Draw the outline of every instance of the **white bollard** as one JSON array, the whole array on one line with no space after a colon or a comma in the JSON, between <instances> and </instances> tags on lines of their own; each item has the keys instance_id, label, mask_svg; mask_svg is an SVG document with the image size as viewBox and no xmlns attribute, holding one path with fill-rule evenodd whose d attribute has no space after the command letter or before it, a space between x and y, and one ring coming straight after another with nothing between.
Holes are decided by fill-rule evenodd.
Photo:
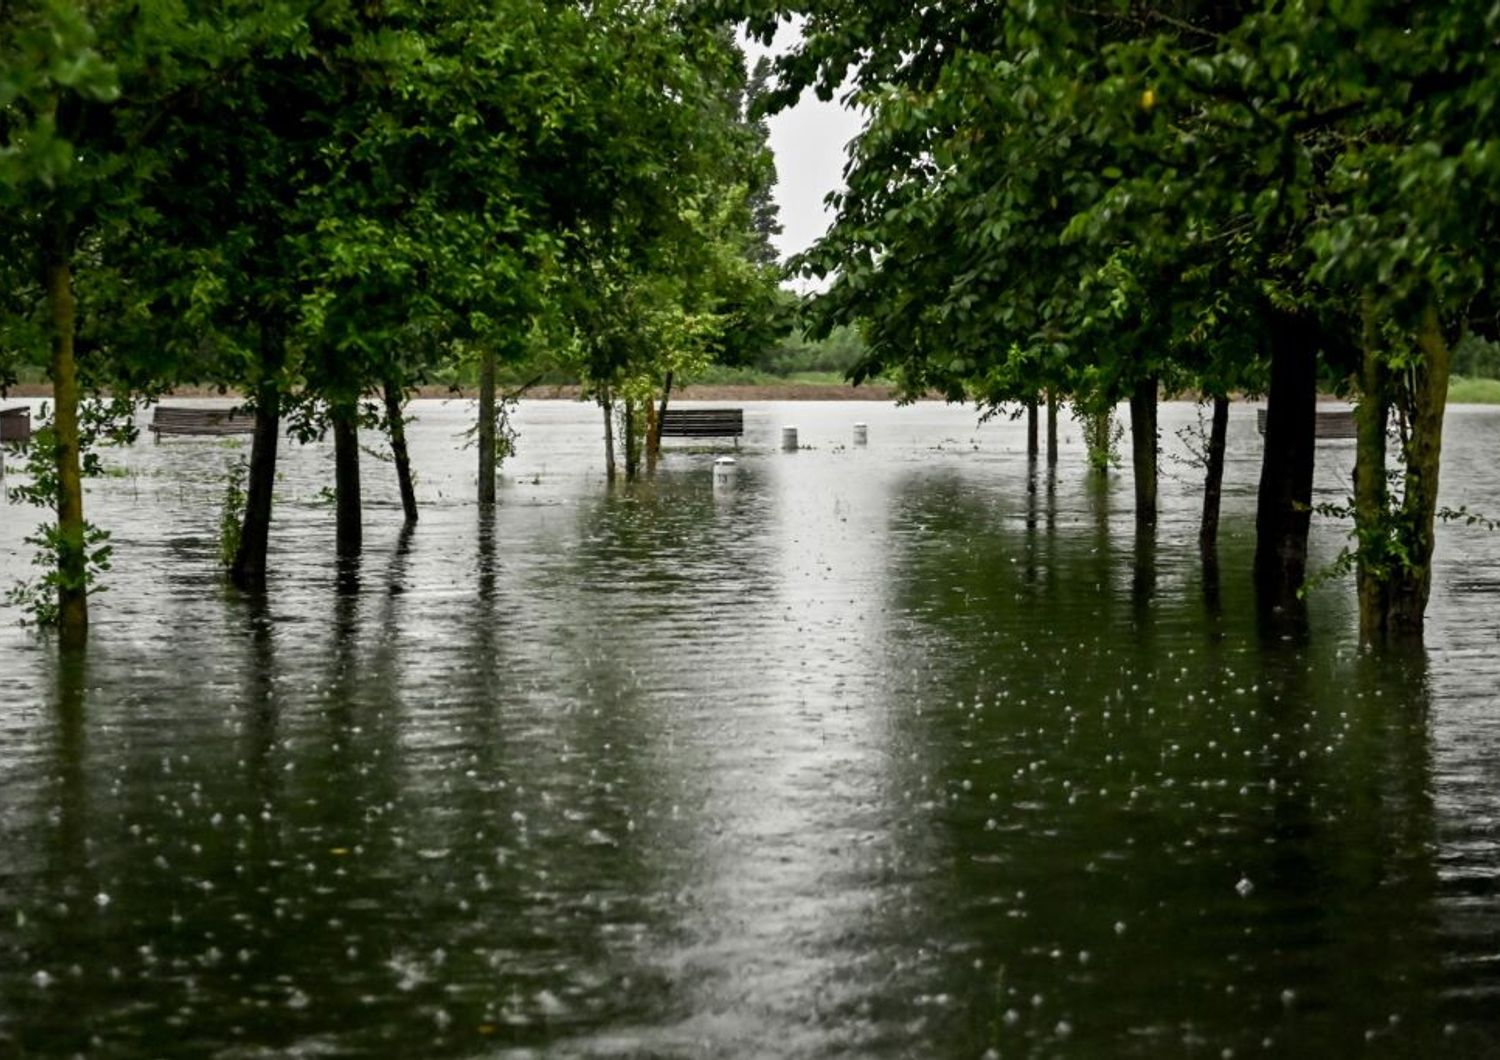
<instances>
[{"instance_id":1,"label":"white bollard","mask_svg":"<svg viewBox=\"0 0 1500 1060\"><path fill-rule=\"evenodd\" d=\"M798 449L798 430L796 426L784 426L782 429L782 447L784 450L791 451Z\"/></svg>"},{"instance_id":2,"label":"white bollard","mask_svg":"<svg viewBox=\"0 0 1500 1060\"><path fill-rule=\"evenodd\" d=\"M868 427L866 423L862 422L858 422L853 425L853 441L855 446L863 446L867 444L868 438Z\"/></svg>"},{"instance_id":3,"label":"white bollard","mask_svg":"<svg viewBox=\"0 0 1500 1060\"><path fill-rule=\"evenodd\" d=\"M713 470L713 482L716 487L732 485L737 472L737 465L735 459L731 457L720 457L715 459Z\"/></svg>"}]
</instances>

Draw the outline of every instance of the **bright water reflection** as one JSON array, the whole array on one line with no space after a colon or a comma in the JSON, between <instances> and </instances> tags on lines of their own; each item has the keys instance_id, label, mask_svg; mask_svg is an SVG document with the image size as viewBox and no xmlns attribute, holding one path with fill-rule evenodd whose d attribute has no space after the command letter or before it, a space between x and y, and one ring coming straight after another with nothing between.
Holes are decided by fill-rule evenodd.
<instances>
[{"instance_id":1,"label":"bright water reflection","mask_svg":"<svg viewBox=\"0 0 1500 1060\"><path fill-rule=\"evenodd\" d=\"M119 558L86 661L57 659L46 643L6 625L0 767L0 1053L33 1056L919 1056L1291 1053L1488 1054L1500 1049L1500 741L1494 601L1500 548L1477 529L1446 530L1427 652L1378 662L1353 650L1346 585L1318 590L1306 642L1258 631L1245 578L1257 450L1248 409L1233 422L1222 585L1205 580L1193 546L1197 499L1188 483L1169 484L1152 564L1133 540L1128 479L1089 483L1073 438L1054 479L1028 476L1020 427L934 406L751 406L735 485L715 490L707 452L675 450L654 481L611 493L603 485L593 411L557 402L523 407L523 443L492 521L471 506L463 404L422 403L412 437L426 505L420 527L402 534L385 467L367 467L374 502L357 592L339 591L330 513L316 495L332 474L326 450L292 448L280 488L273 596L261 607L221 589L213 564L220 471L239 452L208 440L136 445L89 497L95 519L115 529ZM1500 492L1500 415L1457 408L1446 475L1452 502L1482 507ZM0 574L18 574L29 511L0 506ZM1338 497L1352 455L1327 448L1319 491ZM778 452L779 426L794 421L810 450ZM854 419L870 421L871 446L846 448ZM1176 405L1164 417L1168 442L1193 414ZM1340 547L1337 526L1316 538L1323 561Z\"/></svg>"}]
</instances>

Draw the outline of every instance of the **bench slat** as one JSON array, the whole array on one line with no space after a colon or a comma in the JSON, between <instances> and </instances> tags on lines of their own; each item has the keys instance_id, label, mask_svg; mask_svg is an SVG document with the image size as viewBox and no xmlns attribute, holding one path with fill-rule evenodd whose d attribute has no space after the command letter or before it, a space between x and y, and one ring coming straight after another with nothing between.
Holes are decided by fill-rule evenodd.
<instances>
[{"instance_id":1,"label":"bench slat","mask_svg":"<svg viewBox=\"0 0 1500 1060\"><path fill-rule=\"evenodd\" d=\"M1357 428L1352 410L1328 410L1317 412L1315 420L1315 437L1322 439L1351 439L1357 437ZM1265 434L1267 411L1264 407L1257 410L1257 427L1261 434Z\"/></svg>"},{"instance_id":2,"label":"bench slat","mask_svg":"<svg viewBox=\"0 0 1500 1060\"><path fill-rule=\"evenodd\" d=\"M256 419L251 415L234 410L179 408L158 406L154 411L150 429L158 435L221 435L253 433Z\"/></svg>"},{"instance_id":3,"label":"bench slat","mask_svg":"<svg viewBox=\"0 0 1500 1060\"><path fill-rule=\"evenodd\" d=\"M738 437L744 433L743 420L743 409L668 409L662 418L659 431L663 437Z\"/></svg>"}]
</instances>

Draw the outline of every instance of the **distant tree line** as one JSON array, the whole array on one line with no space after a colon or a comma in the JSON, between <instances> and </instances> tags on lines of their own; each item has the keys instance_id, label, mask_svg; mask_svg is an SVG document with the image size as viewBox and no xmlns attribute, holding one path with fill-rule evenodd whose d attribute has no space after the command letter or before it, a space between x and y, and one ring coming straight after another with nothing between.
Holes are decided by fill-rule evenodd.
<instances>
[{"instance_id":1,"label":"distant tree line","mask_svg":"<svg viewBox=\"0 0 1500 1060\"><path fill-rule=\"evenodd\" d=\"M758 345L741 348L737 357L722 356L678 377L678 385L700 382L736 381L775 383L795 377L818 376L832 382L845 380L866 357L867 348L856 325L836 325L826 336L814 337L795 323L808 308L802 298L783 289L773 312L786 325L779 333L766 335ZM576 364L565 357L548 357L544 351L533 358L500 366L499 382L512 393L521 394L535 386L564 386L582 383ZM475 364L456 360L433 376L432 382L461 390L472 389L479 382Z\"/></svg>"}]
</instances>

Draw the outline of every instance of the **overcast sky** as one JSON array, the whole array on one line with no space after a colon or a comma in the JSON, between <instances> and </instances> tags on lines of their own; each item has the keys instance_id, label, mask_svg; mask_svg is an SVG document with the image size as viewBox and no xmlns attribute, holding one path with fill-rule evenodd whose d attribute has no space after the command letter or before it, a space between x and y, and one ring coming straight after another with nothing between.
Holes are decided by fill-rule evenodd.
<instances>
[{"instance_id":1,"label":"overcast sky","mask_svg":"<svg viewBox=\"0 0 1500 1060\"><path fill-rule=\"evenodd\" d=\"M827 194L841 187L846 145L859 131L860 119L855 112L843 109L836 102L823 103L810 90L796 106L769 119L770 143L776 159L778 182L775 192L784 231L776 242L783 258L804 250L825 231L833 216L822 203ZM744 45L751 68L759 55L777 51L796 39L796 30L785 25L771 49L766 49L749 40Z\"/></svg>"}]
</instances>

